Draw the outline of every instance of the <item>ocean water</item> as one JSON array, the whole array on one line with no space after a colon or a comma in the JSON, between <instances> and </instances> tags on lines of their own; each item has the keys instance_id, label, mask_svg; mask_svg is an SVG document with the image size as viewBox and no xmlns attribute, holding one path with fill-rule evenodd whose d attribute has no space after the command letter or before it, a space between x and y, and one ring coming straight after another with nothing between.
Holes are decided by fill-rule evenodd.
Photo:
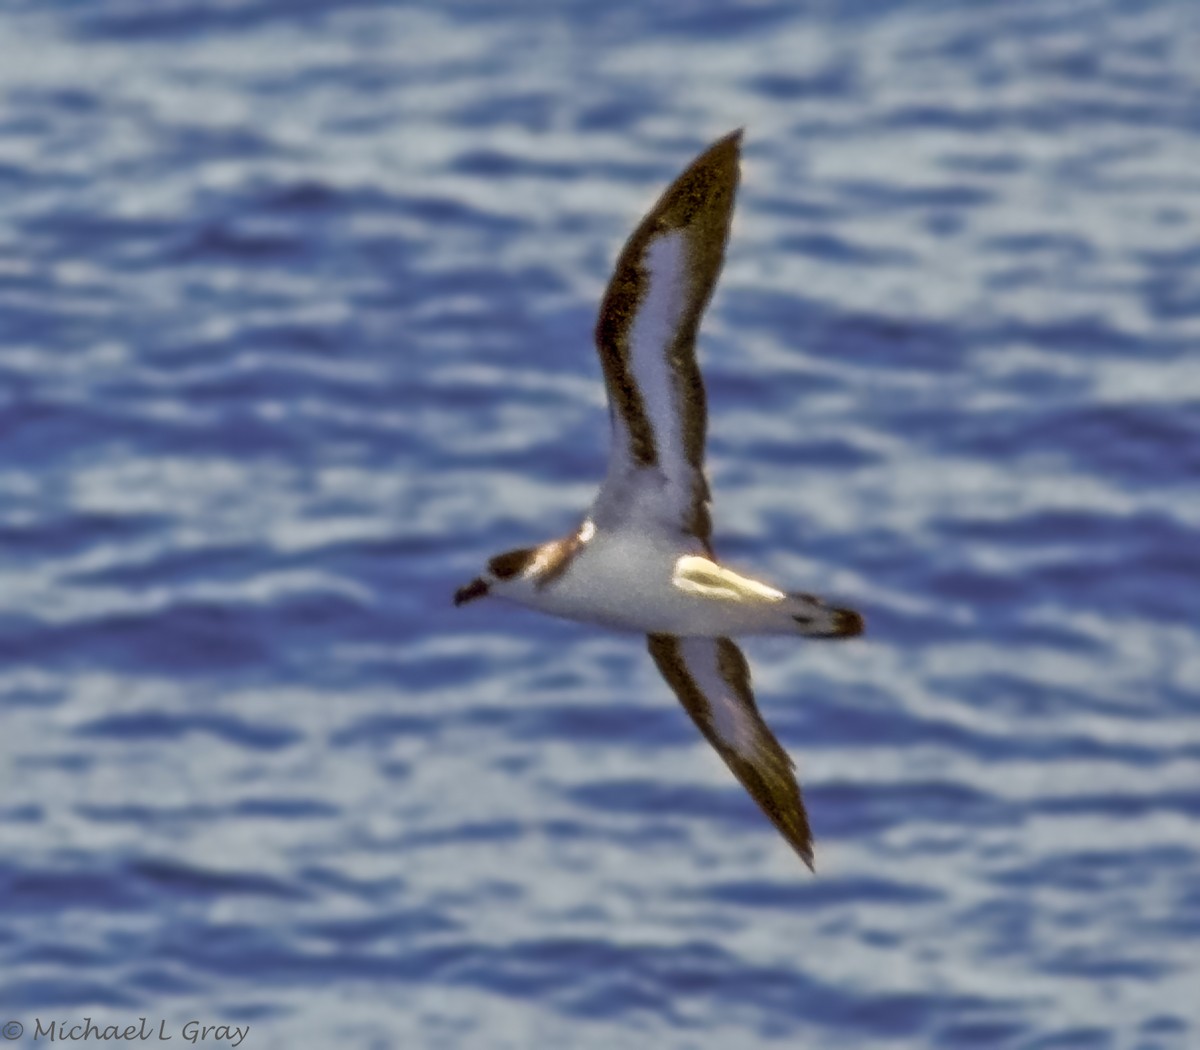
<instances>
[{"instance_id":1,"label":"ocean water","mask_svg":"<svg viewBox=\"0 0 1200 1050\"><path fill-rule=\"evenodd\" d=\"M1071 0L549 4L17 0L0 8L0 1025L11 1046L42 1045L39 1023L159 1024L185 1047L185 1021L251 1027L241 1046L291 1048L999 1048L1019 1050L1194 1050L1200 1040L1200 25L1188 0ZM732 564L864 610L870 633L846 644L748 640L759 705L799 764L818 841L818 875L805 871L699 737L637 640L482 602L455 610L449 597L491 554L572 528L604 468L607 419L590 327L613 257L645 208L705 143L746 127L743 183L725 272L702 332L717 551Z\"/></svg>"}]
</instances>

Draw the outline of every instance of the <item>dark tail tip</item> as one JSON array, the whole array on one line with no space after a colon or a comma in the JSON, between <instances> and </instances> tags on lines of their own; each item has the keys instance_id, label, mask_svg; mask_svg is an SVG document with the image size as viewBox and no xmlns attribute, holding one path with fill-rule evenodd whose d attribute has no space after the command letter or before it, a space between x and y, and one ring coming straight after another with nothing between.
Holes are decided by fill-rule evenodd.
<instances>
[{"instance_id":1,"label":"dark tail tip","mask_svg":"<svg viewBox=\"0 0 1200 1050\"><path fill-rule=\"evenodd\" d=\"M854 610L846 608L834 609L834 637L853 637L863 634L865 630L865 621L861 614Z\"/></svg>"}]
</instances>

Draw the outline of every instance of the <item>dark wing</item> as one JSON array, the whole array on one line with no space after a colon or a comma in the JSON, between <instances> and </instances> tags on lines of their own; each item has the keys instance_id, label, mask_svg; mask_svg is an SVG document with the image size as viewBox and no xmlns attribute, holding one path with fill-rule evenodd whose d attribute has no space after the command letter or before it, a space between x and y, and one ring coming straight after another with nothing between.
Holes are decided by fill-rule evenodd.
<instances>
[{"instance_id":1,"label":"dark wing","mask_svg":"<svg viewBox=\"0 0 1200 1050\"><path fill-rule=\"evenodd\" d=\"M649 650L659 669L709 743L716 749L733 773L808 867L813 870L813 840L793 763L761 717L752 695L748 665L739 648L728 638L681 638L670 635L649 635Z\"/></svg>"},{"instance_id":2,"label":"dark wing","mask_svg":"<svg viewBox=\"0 0 1200 1050\"><path fill-rule=\"evenodd\" d=\"M696 535L706 547L711 529L708 507L709 492L703 471L706 419L705 393L695 354L696 333L722 266L737 185L741 130L721 139L699 156L672 184L630 237L619 258L601 306L595 334L608 394L612 431L608 473L590 514L600 528L631 525Z\"/></svg>"}]
</instances>

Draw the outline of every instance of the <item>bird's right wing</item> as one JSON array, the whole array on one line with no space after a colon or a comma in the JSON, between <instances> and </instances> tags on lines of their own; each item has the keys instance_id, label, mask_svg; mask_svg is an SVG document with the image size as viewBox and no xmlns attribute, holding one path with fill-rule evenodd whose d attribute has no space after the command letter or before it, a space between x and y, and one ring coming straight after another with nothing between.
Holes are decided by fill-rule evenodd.
<instances>
[{"instance_id":1,"label":"bird's right wing","mask_svg":"<svg viewBox=\"0 0 1200 1050\"><path fill-rule=\"evenodd\" d=\"M813 870L813 840L792 760L771 732L757 709L751 689L748 665L739 648L728 638L677 637L672 635L655 634L648 637L649 650L660 671L709 743L713 746L743 786L809 868Z\"/></svg>"}]
</instances>

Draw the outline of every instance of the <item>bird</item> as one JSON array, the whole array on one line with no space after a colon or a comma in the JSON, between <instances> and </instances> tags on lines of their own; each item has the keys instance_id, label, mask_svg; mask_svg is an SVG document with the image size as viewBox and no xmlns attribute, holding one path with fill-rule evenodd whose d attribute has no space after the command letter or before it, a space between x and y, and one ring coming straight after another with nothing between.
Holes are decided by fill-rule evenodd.
<instances>
[{"instance_id":1,"label":"bird","mask_svg":"<svg viewBox=\"0 0 1200 1050\"><path fill-rule=\"evenodd\" d=\"M610 443L606 473L596 497L577 528L565 537L491 556L481 574L455 592L456 606L491 596L572 620L645 635L653 662L706 740L808 868L814 871L813 834L792 760L764 720L754 700L747 660L733 638L750 635L787 635L841 640L864 633L863 615L808 593L784 590L732 570L716 559L711 538L710 489L705 475L706 395L695 352L698 329L723 265L738 184L743 128L714 141L682 171L639 223L621 251L601 302L594 333L608 399Z\"/></svg>"}]
</instances>

